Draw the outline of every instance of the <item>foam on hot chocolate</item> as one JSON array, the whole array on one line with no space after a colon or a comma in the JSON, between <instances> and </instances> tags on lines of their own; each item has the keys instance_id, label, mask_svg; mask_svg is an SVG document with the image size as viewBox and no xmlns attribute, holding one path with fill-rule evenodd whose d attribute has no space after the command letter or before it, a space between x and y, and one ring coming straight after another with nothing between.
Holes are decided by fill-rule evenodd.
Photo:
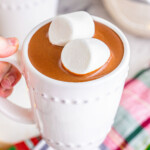
<instances>
[{"instance_id":1,"label":"foam on hot chocolate","mask_svg":"<svg viewBox=\"0 0 150 150\"><path fill-rule=\"evenodd\" d=\"M90 38L86 39L80 39L74 40L68 43L63 49L61 55L61 60L65 68L69 71L75 74L79 74L81 75L89 73L94 71L103 66L108 60L110 56L110 51L106 44L103 42L97 39L93 38Z\"/></svg>"}]
</instances>

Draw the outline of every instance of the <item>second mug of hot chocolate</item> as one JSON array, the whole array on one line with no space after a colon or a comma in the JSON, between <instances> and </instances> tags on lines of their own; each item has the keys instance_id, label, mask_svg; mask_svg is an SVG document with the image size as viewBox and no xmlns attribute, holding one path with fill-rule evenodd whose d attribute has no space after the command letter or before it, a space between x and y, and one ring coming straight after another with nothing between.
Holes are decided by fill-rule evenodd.
<instances>
[{"instance_id":1,"label":"second mug of hot chocolate","mask_svg":"<svg viewBox=\"0 0 150 150\"><path fill-rule=\"evenodd\" d=\"M10 62L15 65L22 71L27 83L29 91L32 107L29 111L9 103L2 98L0 98L0 110L6 115L14 120L26 123L36 123L38 126L42 136L50 146L56 150L97 150L99 146L104 140L110 130L113 123L120 100L126 77L127 77L130 53L128 41L122 32L115 26L106 20L93 16L96 28L94 37L100 39L106 43L110 49L111 55L109 62L104 65L100 70L96 70L93 74L88 74L84 76L77 76L61 68L60 59L60 55L62 48L61 46L55 46L50 43L46 34L48 30L50 23L53 19L44 22L39 25L29 34L24 43L21 59L21 69L18 64L16 56L8 58L0 59L2 61Z\"/></svg>"}]
</instances>

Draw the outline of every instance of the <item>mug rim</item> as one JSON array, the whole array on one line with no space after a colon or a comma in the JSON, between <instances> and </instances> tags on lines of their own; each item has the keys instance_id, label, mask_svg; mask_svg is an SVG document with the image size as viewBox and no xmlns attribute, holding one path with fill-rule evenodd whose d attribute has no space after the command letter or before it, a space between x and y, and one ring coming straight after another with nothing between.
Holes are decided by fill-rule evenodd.
<instances>
[{"instance_id":1,"label":"mug rim","mask_svg":"<svg viewBox=\"0 0 150 150\"><path fill-rule=\"evenodd\" d=\"M104 76L93 80L81 82L70 82L58 80L54 79L43 74L36 69L32 64L29 59L28 54L28 45L32 37L35 33L38 30L43 26L50 22L54 19L54 17L47 20L41 23L31 30L31 31L26 37L23 43L22 50L22 56L25 61L25 62L30 69L38 76L47 81L52 83L61 85L65 86L85 86L95 84L99 84L100 82L102 83L112 78L117 74L127 65L128 65L130 57L130 47L127 39L124 34L118 27L106 20L105 19L94 16L92 16L93 20L103 24L105 25L114 31L120 38L123 44L124 48L124 54L122 59L119 65L111 72L105 75Z\"/></svg>"}]
</instances>

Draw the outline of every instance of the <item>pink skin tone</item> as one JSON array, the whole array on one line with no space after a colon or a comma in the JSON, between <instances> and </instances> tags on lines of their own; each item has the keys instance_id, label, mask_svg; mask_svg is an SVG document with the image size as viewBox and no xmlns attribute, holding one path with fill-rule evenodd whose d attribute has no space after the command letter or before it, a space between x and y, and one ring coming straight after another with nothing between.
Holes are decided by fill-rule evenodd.
<instances>
[{"instance_id":1,"label":"pink skin tone","mask_svg":"<svg viewBox=\"0 0 150 150\"><path fill-rule=\"evenodd\" d=\"M14 85L20 80L21 76L21 75L17 69L13 66L8 63L4 62L0 62L0 96L3 97L7 97L12 93ZM4 38L0 36L0 58L2 58L7 57L12 55L18 50L19 44L18 40L15 38Z\"/></svg>"}]
</instances>

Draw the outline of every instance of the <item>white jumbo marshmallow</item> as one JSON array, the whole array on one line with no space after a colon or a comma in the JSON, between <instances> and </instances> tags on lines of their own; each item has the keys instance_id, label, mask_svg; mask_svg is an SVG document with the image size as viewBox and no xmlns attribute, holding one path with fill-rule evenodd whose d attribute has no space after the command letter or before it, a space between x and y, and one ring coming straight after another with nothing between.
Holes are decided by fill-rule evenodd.
<instances>
[{"instance_id":1,"label":"white jumbo marshmallow","mask_svg":"<svg viewBox=\"0 0 150 150\"><path fill-rule=\"evenodd\" d=\"M63 49L61 55L61 59L62 63L67 70L75 74L83 75L89 73L98 69L104 65L108 60L110 56L110 51L106 44L103 42L97 39L93 38L89 38L87 39L80 39L74 40L68 43Z\"/></svg>"},{"instance_id":2,"label":"white jumbo marshmallow","mask_svg":"<svg viewBox=\"0 0 150 150\"><path fill-rule=\"evenodd\" d=\"M50 26L48 36L49 36L49 40L52 44L60 46L63 46L70 41L76 39L88 38L93 37L93 36L95 32L95 25L92 16L86 12L82 11L80 11L78 12L71 13L69 14L61 15L57 17L55 17Z\"/></svg>"}]
</instances>

